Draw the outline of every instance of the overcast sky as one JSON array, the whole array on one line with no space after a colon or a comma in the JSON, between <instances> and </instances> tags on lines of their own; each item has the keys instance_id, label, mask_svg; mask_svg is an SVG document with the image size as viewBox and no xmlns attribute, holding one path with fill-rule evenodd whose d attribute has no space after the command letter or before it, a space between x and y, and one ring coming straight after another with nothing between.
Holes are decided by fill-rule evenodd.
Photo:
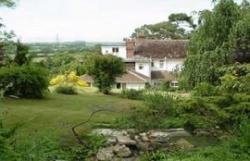
<instances>
[{"instance_id":1,"label":"overcast sky","mask_svg":"<svg viewBox=\"0 0 250 161\"><path fill-rule=\"evenodd\" d=\"M168 15L172 13L183 12L190 14L194 11L198 11L212 7L211 0L20 0L15 9L0 8L0 16L8 29L12 29L20 37L22 41L29 42L33 42L56 41L56 35L59 35L59 41L74 41L78 40L95 41L122 41L123 38L130 36L134 29L144 24L148 24L155 23L167 20Z\"/></svg>"}]
</instances>

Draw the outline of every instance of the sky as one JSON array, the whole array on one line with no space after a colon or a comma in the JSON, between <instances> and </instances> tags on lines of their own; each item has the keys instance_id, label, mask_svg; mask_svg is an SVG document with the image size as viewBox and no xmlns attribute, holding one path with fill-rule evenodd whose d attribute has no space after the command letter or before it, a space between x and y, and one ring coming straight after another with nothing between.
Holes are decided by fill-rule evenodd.
<instances>
[{"instance_id":1,"label":"sky","mask_svg":"<svg viewBox=\"0 0 250 161\"><path fill-rule=\"evenodd\" d=\"M0 16L3 20L1 21L4 23L8 30L13 30L20 39L25 42L52 42L57 40L62 41L82 41L80 40L95 42L113 42L122 41L124 37L129 37L136 28L145 24L150 24L168 20L167 19L171 13L185 12L184 13L190 14L194 11L199 11L205 9L211 9L213 5L210 0L19 0L19 1L14 9L4 8L0 8Z\"/></svg>"}]
</instances>

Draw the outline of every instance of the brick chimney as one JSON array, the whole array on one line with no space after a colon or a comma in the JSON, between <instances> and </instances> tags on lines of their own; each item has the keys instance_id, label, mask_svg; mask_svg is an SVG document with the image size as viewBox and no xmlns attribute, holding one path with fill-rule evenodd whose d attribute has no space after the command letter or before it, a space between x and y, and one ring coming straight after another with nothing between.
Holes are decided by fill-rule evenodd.
<instances>
[{"instance_id":1,"label":"brick chimney","mask_svg":"<svg viewBox=\"0 0 250 161\"><path fill-rule=\"evenodd\" d=\"M126 39L128 38L124 39L126 43L127 57L128 58L132 58L134 56L135 48L135 40L133 39Z\"/></svg>"}]
</instances>

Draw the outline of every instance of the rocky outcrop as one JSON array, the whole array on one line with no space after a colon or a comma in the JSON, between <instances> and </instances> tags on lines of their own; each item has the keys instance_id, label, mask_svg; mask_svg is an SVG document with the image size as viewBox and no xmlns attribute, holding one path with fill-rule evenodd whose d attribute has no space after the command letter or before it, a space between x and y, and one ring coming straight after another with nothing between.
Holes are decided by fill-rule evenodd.
<instances>
[{"instance_id":1,"label":"rocky outcrop","mask_svg":"<svg viewBox=\"0 0 250 161\"><path fill-rule=\"evenodd\" d=\"M137 156L142 153L150 151L155 150L159 147L165 147L174 146L181 149L189 149L195 147L184 138L191 136L188 132L181 128L176 129L156 130L152 130L147 132L140 133L135 130L131 129L127 130L105 129L96 129L91 132L96 135L101 135L107 138L106 147L100 148L95 158L99 161L117 161L115 160L124 161L132 161L136 160ZM173 138L178 139L174 144L169 141Z\"/></svg>"}]
</instances>

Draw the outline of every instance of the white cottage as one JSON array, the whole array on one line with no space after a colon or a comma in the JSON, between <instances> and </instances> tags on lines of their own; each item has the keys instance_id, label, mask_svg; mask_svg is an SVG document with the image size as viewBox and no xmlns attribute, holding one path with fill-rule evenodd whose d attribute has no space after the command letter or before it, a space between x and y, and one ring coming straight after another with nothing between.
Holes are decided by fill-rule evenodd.
<instances>
[{"instance_id":1,"label":"white cottage","mask_svg":"<svg viewBox=\"0 0 250 161\"><path fill-rule=\"evenodd\" d=\"M113 87L120 89L144 89L147 83L153 85L160 83L162 81L172 81L172 85L177 88L178 82L172 73L177 70L181 70L183 64L187 54L187 45L188 41L184 40L159 40L137 39L125 39L125 43L119 43L103 44L101 48L102 48L102 54L111 54L122 58L126 65L127 71L123 76L116 79L116 83ZM93 80L89 76L85 75L80 78L86 81L90 84L93 84Z\"/></svg>"}]
</instances>

